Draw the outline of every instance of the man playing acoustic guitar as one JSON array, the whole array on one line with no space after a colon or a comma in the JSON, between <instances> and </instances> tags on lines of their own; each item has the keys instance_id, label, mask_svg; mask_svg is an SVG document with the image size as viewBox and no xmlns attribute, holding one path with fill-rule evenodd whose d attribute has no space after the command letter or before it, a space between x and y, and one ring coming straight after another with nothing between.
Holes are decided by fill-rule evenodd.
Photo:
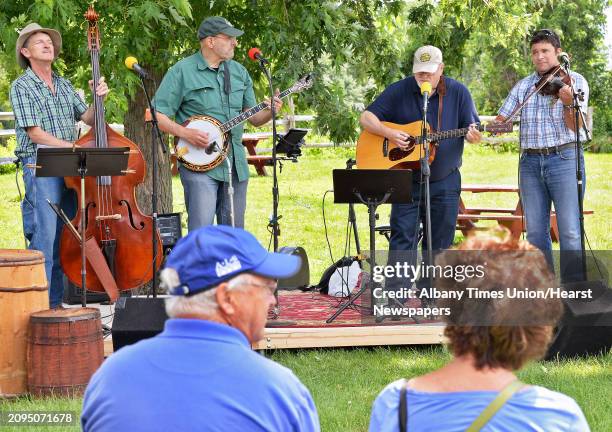
<instances>
[{"instance_id":1,"label":"man playing acoustic guitar","mask_svg":"<svg viewBox=\"0 0 612 432\"><path fill-rule=\"evenodd\" d=\"M419 89L424 82L429 82L433 90L430 95L427 116L428 122L435 131L439 131L470 127L465 137L471 143L480 142L481 134L473 125L480 121L468 88L455 80L443 76L444 65L441 51L433 46L423 46L415 51L412 75L392 84L368 106L361 116L360 123L366 131L387 138L391 144L407 150L410 146L408 133L388 126L381 122L390 122L402 125L423 120L423 97ZM464 142L463 137L441 140L431 167L430 188L431 196L432 250L438 250L450 247L453 241L458 211L461 182L459 169L461 165ZM391 212L391 230L390 251L416 251L420 221L425 226L425 212L424 189L421 175L416 170L413 177L413 204L393 204ZM423 247L427 247L424 240Z\"/></svg>"}]
</instances>

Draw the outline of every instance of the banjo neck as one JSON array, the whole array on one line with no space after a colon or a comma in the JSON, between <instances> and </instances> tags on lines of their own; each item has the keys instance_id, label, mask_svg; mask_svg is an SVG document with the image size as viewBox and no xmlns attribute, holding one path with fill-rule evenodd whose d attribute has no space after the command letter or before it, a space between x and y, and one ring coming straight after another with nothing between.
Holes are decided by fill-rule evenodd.
<instances>
[{"instance_id":1,"label":"banjo neck","mask_svg":"<svg viewBox=\"0 0 612 432\"><path fill-rule=\"evenodd\" d=\"M231 119L219 127L223 133L228 131L247 120L259 112L267 108L269 106L264 102L262 102L257 105L243 112L239 115ZM278 96L281 99L295 92L294 90L290 88L280 93Z\"/></svg>"}]
</instances>

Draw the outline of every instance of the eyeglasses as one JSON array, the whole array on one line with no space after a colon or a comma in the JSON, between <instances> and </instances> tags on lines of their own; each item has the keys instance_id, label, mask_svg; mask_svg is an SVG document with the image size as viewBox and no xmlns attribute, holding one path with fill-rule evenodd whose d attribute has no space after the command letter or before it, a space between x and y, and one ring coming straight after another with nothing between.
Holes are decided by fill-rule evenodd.
<instances>
[{"instance_id":1,"label":"eyeglasses","mask_svg":"<svg viewBox=\"0 0 612 432\"><path fill-rule=\"evenodd\" d=\"M252 286L260 288L266 288L272 294L276 293L277 287L277 282L275 282L271 284L260 284L252 282L244 282L237 284L239 285L243 285Z\"/></svg>"},{"instance_id":2,"label":"eyeglasses","mask_svg":"<svg viewBox=\"0 0 612 432\"><path fill-rule=\"evenodd\" d=\"M217 38L218 38L231 41L237 41L237 38L235 37L228 36L223 34L219 34L212 37Z\"/></svg>"}]
</instances>

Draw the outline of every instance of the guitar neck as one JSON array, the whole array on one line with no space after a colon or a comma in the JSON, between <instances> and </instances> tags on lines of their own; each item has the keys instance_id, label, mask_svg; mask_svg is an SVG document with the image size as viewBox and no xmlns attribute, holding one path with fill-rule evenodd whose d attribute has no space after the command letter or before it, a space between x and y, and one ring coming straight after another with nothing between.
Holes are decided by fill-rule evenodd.
<instances>
[{"instance_id":1,"label":"guitar neck","mask_svg":"<svg viewBox=\"0 0 612 432\"><path fill-rule=\"evenodd\" d=\"M438 141L451 138L456 138L465 136L468 132L470 128L462 128L460 129L456 129L438 132L431 134L427 134L427 141ZM481 132L485 130L485 126L479 124L475 127ZM422 143L422 137L417 137L417 143L420 144Z\"/></svg>"},{"instance_id":2,"label":"guitar neck","mask_svg":"<svg viewBox=\"0 0 612 432\"><path fill-rule=\"evenodd\" d=\"M225 123L220 126L221 131L224 133L228 131L247 120L259 112L267 108L269 106L264 102L263 102L243 112L239 115L231 119ZM287 89L279 94L279 98L283 98L294 92L290 89Z\"/></svg>"}]
</instances>

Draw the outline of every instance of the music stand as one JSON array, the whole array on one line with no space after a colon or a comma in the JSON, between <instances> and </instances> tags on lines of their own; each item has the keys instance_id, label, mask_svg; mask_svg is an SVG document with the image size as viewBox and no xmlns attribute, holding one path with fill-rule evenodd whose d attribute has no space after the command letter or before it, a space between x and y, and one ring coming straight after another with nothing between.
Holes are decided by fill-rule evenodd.
<instances>
[{"instance_id":1,"label":"music stand","mask_svg":"<svg viewBox=\"0 0 612 432\"><path fill-rule=\"evenodd\" d=\"M376 265L375 254L375 240L376 210L379 205L388 203L405 204L412 202L412 170L406 169L383 170L369 169L346 170L336 169L333 171L334 203L361 203L368 206L370 238L370 267L372 272ZM338 309L325 323L330 323L338 317L346 308L350 306L365 292L367 285L363 283L356 295L349 295L349 299L343 304ZM377 283L371 277L368 285Z\"/></svg>"},{"instance_id":2,"label":"music stand","mask_svg":"<svg viewBox=\"0 0 612 432\"><path fill-rule=\"evenodd\" d=\"M307 133L309 129L300 129L292 128L283 136L279 136L278 141L276 145L276 153L284 153L290 158L294 159L301 155L301 147L304 143L304 137Z\"/></svg>"},{"instance_id":3,"label":"music stand","mask_svg":"<svg viewBox=\"0 0 612 432\"><path fill-rule=\"evenodd\" d=\"M104 148L88 148L77 147L73 148L38 148L35 168L37 177L80 177L81 207L81 216L80 231L82 290L82 306L86 307L86 277L85 236L85 177L96 176L116 176L125 175L127 171L128 158L130 153L129 147Z\"/></svg>"}]
</instances>

